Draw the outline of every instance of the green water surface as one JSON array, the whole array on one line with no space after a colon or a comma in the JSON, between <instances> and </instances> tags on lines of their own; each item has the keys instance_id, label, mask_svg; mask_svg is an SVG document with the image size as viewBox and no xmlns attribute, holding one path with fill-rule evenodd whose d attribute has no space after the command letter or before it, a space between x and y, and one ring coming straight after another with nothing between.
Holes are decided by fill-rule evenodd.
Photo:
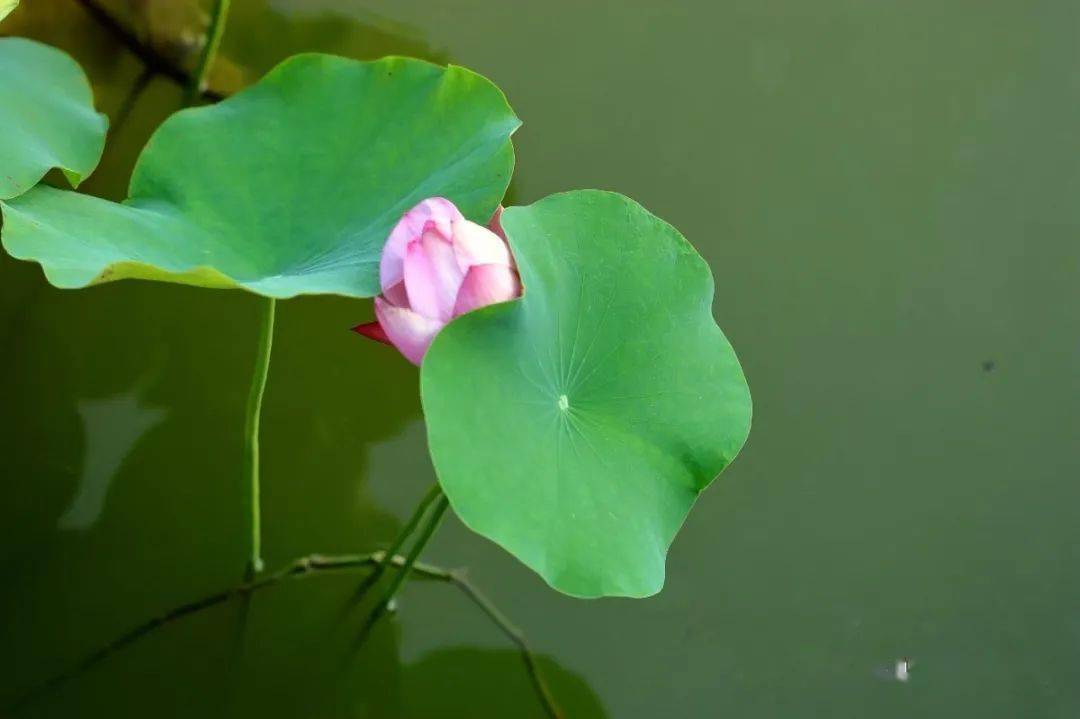
<instances>
[{"instance_id":1,"label":"green water surface","mask_svg":"<svg viewBox=\"0 0 1080 719\"><path fill-rule=\"evenodd\" d=\"M524 204L563 189L594 187L625 192L680 228L710 262L717 281L715 315L740 354L755 400L755 425L742 456L701 499L669 553L667 587L653 599L582 601L560 596L503 551L449 519L424 558L462 568L527 632L568 717L1074 717L1080 714L1080 150L1080 5L1070 0L671 0L234 0L217 82L238 88L295 51L319 50L368 59L395 52L469 66L500 84L525 124L514 139L519 159L509 201ZM242 293L127 281L78 292L51 289L37 267L1 257L0 270L0 708L143 620L239 581L248 545L241 473L243 410L255 349L259 302ZM542 717L515 648L452 586L414 581L363 651L353 645L361 614L350 600L359 574L302 579L167 625L20 709L18 717ZM370 302L312 297L281 303L263 425L263 548L270 568L306 554L366 551L386 545L432 480L414 367L347 329L371 317ZM26 0L0 29L62 46L87 67L101 108L116 121L142 66L70 0ZM121 198L133 161L152 129L182 102L178 86L156 77L113 133L100 169L82 189ZM110 5L124 21L138 22L145 1ZM895 664L910 659L909 681L896 680Z\"/></svg>"}]
</instances>

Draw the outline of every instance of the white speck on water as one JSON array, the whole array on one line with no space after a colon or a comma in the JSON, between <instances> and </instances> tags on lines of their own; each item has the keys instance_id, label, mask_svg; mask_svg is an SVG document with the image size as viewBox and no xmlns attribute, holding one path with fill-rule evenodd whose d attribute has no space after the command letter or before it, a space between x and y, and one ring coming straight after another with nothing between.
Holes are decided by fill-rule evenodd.
<instances>
[{"instance_id":1,"label":"white speck on water","mask_svg":"<svg viewBox=\"0 0 1080 719\"><path fill-rule=\"evenodd\" d=\"M895 670L895 677L897 681L904 682L909 681L909 675L910 663L907 658L901 658L896 661Z\"/></svg>"},{"instance_id":2,"label":"white speck on water","mask_svg":"<svg viewBox=\"0 0 1080 719\"><path fill-rule=\"evenodd\" d=\"M559 409L563 411L567 411L569 407L569 401L567 395L563 394L558 397L558 405Z\"/></svg>"}]
</instances>

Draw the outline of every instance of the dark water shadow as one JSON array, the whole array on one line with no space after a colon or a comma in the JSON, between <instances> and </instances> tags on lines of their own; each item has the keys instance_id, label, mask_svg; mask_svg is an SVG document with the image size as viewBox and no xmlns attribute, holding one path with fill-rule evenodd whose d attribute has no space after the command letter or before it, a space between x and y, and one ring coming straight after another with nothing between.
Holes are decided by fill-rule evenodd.
<instances>
[{"instance_id":1,"label":"dark water shadow","mask_svg":"<svg viewBox=\"0 0 1080 719\"><path fill-rule=\"evenodd\" d=\"M540 718L549 716L544 710L529 680L519 654L512 650L497 650L466 647L437 649L404 668L402 677L403 717L413 718L436 717L443 719L501 719L512 717L519 719ZM564 668L548 656L539 656L538 663L564 716L569 717L605 717L606 713L598 696L580 676Z\"/></svg>"}]
</instances>

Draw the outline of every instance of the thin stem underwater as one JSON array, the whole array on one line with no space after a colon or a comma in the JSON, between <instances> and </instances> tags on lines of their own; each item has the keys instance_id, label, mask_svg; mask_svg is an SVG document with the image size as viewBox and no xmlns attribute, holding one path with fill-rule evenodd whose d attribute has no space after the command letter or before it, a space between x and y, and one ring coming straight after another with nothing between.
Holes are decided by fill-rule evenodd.
<instances>
[{"instance_id":1,"label":"thin stem underwater","mask_svg":"<svg viewBox=\"0 0 1080 719\"><path fill-rule=\"evenodd\" d=\"M438 527L449 505L448 500L436 483L434 497L430 491L428 496L435 500L435 505L419 537L410 550L403 565L394 577L386 591L368 616L358 635L356 645L361 646L382 617L390 608L397 593L408 579L409 574Z\"/></svg>"},{"instance_id":2,"label":"thin stem underwater","mask_svg":"<svg viewBox=\"0 0 1080 719\"><path fill-rule=\"evenodd\" d=\"M250 580L262 571L261 540L260 456L259 439L262 406L269 369L275 322L276 301L271 298L261 299L263 312L260 327L255 365L246 410L244 469L247 487L250 513L250 551L246 577Z\"/></svg>"},{"instance_id":3,"label":"thin stem underwater","mask_svg":"<svg viewBox=\"0 0 1080 719\"><path fill-rule=\"evenodd\" d=\"M436 482L426 493L417 506L412 515L386 551L386 556L393 557L398 555L407 540L413 533L423 519L428 509L442 494L441 489ZM358 603L374 585L378 583L384 575L388 567L387 563L376 567L374 571L361 582L354 594L353 604Z\"/></svg>"},{"instance_id":4,"label":"thin stem underwater","mask_svg":"<svg viewBox=\"0 0 1080 719\"><path fill-rule=\"evenodd\" d=\"M96 666L110 657L160 628L236 598L243 598L286 581L374 567L373 572L390 565L405 570L409 558L379 552L368 554L329 556L316 554L300 558L273 572L235 587L183 604L142 623L102 646L71 669L53 677L25 693L8 708L12 713L16 712ZM454 585L488 617L518 648L538 699L550 719L561 719L562 715L543 677L536 659L522 632L460 571L446 569L414 560L410 566L412 573L422 579Z\"/></svg>"},{"instance_id":5,"label":"thin stem underwater","mask_svg":"<svg viewBox=\"0 0 1080 719\"><path fill-rule=\"evenodd\" d=\"M96 666L114 654L162 627L236 598L242 598L290 579L297 579L317 574L326 574L331 572L383 566L387 563L403 565L404 558L393 557L388 560L382 553L339 556L312 555L298 559L278 570L257 579L249 580L235 587L183 604L161 614L135 627L97 649L73 668L49 679L20 697L9 709L14 712L62 686L72 679ZM449 572L440 568L424 566L417 568L417 572L433 579L449 581Z\"/></svg>"},{"instance_id":6,"label":"thin stem underwater","mask_svg":"<svg viewBox=\"0 0 1080 719\"><path fill-rule=\"evenodd\" d=\"M545 680L530 646L522 630L512 623L500 609L478 588L462 576L460 572L454 571L451 579L469 599L483 611L518 648L535 692L540 700L549 719L562 719L563 716Z\"/></svg>"}]
</instances>

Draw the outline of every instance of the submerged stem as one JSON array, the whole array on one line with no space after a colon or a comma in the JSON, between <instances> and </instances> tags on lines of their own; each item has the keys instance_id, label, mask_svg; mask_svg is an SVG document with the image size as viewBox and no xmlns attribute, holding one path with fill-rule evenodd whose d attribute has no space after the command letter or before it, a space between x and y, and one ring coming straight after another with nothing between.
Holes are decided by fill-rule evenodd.
<instances>
[{"instance_id":1,"label":"submerged stem","mask_svg":"<svg viewBox=\"0 0 1080 719\"><path fill-rule=\"evenodd\" d=\"M448 498L439 490L437 501L427 524L406 558L404 563L384 595L384 603L389 604L405 582L423 550L431 539L439 525L449 505Z\"/></svg>"},{"instance_id":2,"label":"submerged stem","mask_svg":"<svg viewBox=\"0 0 1080 719\"><path fill-rule=\"evenodd\" d=\"M404 569L409 562L408 558L381 552L368 554L336 556L312 555L297 559L276 571L229 589L180 605L137 626L99 648L70 670L55 676L22 695L9 709L15 712L85 672L159 628L219 605L231 599L245 597L288 580L374 567L373 573L380 568L392 566ZM518 648L540 702L551 719L561 719L561 714L542 675L535 657L523 634L462 572L426 564L415 560L410 564L411 572L421 578L455 585L493 621L496 625Z\"/></svg>"},{"instance_id":3,"label":"submerged stem","mask_svg":"<svg viewBox=\"0 0 1080 719\"><path fill-rule=\"evenodd\" d=\"M544 679L533 652L527 641L523 632L511 622L485 594L458 572L454 570L450 580L490 618L503 632L518 647L534 690L541 702L549 719L562 719L562 714L551 692Z\"/></svg>"},{"instance_id":4,"label":"submerged stem","mask_svg":"<svg viewBox=\"0 0 1080 719\"><path fill-rule=\"evenodd\" d=\"M259 466L259 438L261 411L268 373L274 332L276 301L266 297L263 301L263 312L259 335L255 366L246 409L244 475L247 481L250 516L251 541L247 575L249 580L263 570L261 555L261 516Z\"/></svg>"},{"instance_id":5,"label":"submerged stem","mask_svg":"<svg viewBox=\"0 0 1080 719\"><path fill-rule=\"evenodd\" d=\"M18 699L10 709L16 711L37 699L59 688L72 679L89 670L119 651L131 645L159 628L224 603L231 599L248 596L255 592L275 585L287 579L298 578L316 574L375 566L382 566L386 563L403 564L404 558L393 557L388 560L382 553L330 557L321 555L312 555L298 559L274 572L223 591L183 604L161 614L135 627L102 646L71 669L51 678ZM438 568L425 566L416 568L417 572L438 580L449 581L449 572Z\"/></svg>"},{"instance_id":6,"label":"submerged stem","mask_svg":"<svg viewBox=\"0 0 1080 719\"><path fill-rule=\"evenodd\" d=\"M110 124L109 132L115 137L126 123L138 100L148 87L156 74L153 68L145 66L126 95L122 103L116 112L115 117Z\"/></svg>"},{"instance_id":7,"label":"submerged stem","mask_svg":"<svg viewBox=\"0 0 1080 719\"><path fill-rule=\"evenodd\" d=\"M410 550L401 568L394 577L386 591L366 619L357 638L357 647L362 645L383 615L387 612L397 593L405 582L423 550L435 532L449 504L447 499L436 484L434 497L430 491L428 496L437 500L435 507L419 537Z\"/></svg>"},{"instance_id":8,"label":"submerged stem","mask_svg":"<svg viewBox=\"0 0 1080 719\"><path fill-rule=\"evenodd\" d=\"M187 92L185 104L193 104L202 94L206 84L207 78L223 36L230 4L230 0L216 0L210 23L206 35L206 40L202 50L196 70L192 76Z\"/></svg>"},{"instance_id":9,"label":"submerged stem","mask_svg":"<svg viewBox=\"0 0 1080 719\"><path fill-rule=\"evenodd\" d=\"M386 551L386 557L394 557L398 555L407 540L419 525L431 504L443 494L437 482L429 489L415 509L412 515ZM358 603L366 594L369 589L379 582L386 572L388 565L384 563L376 566L375 570L362 581L354 594L353 603Z\"/></svg>"}]
</instances>

